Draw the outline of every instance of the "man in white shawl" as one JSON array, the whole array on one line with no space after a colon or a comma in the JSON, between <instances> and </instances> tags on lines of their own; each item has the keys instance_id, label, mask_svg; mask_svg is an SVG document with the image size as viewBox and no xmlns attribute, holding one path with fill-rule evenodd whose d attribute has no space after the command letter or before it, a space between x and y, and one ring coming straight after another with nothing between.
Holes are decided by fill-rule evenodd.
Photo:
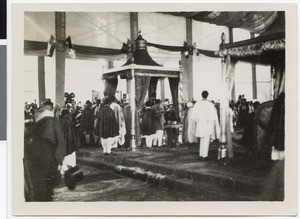
<instances>
[{"instance_id":1,"label":"man in white shawl","mask_svg":"<svg viewBox=\"0 0 300 219\"><path fill-rule=\"evenodd\" d=\"M218 139L220 135L220 130L218 118L216 109L214 105L214 104L207 100L208 95L208 91L203 91L202 94L203 99L201 101L197 101L195 105L194 106L193 114L192 115L192 119L196 124L196 137L200 138L200 143L199 154L200 158L206 160L208 156L210 139Z\"/></svg>"}]
</instances>

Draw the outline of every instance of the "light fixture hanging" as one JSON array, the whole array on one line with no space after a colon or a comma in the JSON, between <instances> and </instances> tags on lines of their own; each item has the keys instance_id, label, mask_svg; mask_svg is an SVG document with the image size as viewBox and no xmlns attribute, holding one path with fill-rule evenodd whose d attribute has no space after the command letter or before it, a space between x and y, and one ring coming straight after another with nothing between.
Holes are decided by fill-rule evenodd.
<instances>
[{"instance_id":1,"label":"light fixture hanging","mask_svg":"<svg viewBox=\"0 0 300 219\"><path fill-rule=\"evenodd\" d=\"M71 38L69 35L68 38L66 40L66 44L69 49L69 52L68 53L72 59L76 58L76 54L74 49L73 48L72 41L71 43Z\"/></svg>"},{"instance_id":2,"label":"light fixture hanging","mask_svg":"<svg viewBox=\"0 0 300 219\"><path fill-rule=\"evenodd\" d=\"M189 50L188 45L186 41L184 41L184 49L183 47L184 54L186 58L189 58Z\"/></svg>"}]
</instances>

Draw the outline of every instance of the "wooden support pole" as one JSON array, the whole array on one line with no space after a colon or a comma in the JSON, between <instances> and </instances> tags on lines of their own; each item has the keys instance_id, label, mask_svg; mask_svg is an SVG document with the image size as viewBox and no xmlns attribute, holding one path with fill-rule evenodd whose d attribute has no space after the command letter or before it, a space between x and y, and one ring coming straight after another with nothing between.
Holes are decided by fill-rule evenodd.
<instances>
[{"instance_id":1,"label":"wooden support pole","mask_svg":"<svg viewBox=\"0 0 300 219\"><path fill-rule=\"evenodd\" d=\"M181 53L181 59L183 76L182 80L183 86L183 97L185 101L191 100L194 96L193 85L195 83L193 80L193 56L191 53L187 59L184 53ZM188 46L192 46L193 45L192 30L192 19L190 18L186 18L186 41Z\"/></svg>"},{"instance_id":2,"label":"wooden support pole","mask_svg":"<svg viewBox=\"0 0 300 219\"><path fill-rule=\"evenodd\" d=\"M252 81L253 95L253 99L257 99L257 86L256 71L256 64L252 63L251 66L252 64ZM251 38L254 38L255 37L254 33L250 33Z\"/></svg>"},{"instance_id":3,"label":"wooden support pole","mask_svg":"<svg viewBox=\"0 0 300 219\"><path fill-rule=\"evenodd\" d=\"M132 63L131 68L131 73L132 77L131 82L130 99L131 113L131 140L130 144L132 151L135 151L136 149L136 144L135 127L135 115L136 111L135 94L135 86L136 88L135 81L135 77L134 66Z\"/></svg>"},{"instance_id":4,"label":"wooden support pole","mask_svg":"<svg viewBox=\"0 0 300 219\"><path fill-rule=\"evenodd\" d=\"M225 145L226 143L226 124L227 112L226 114L227 109L227 105L228 105L226 96L227 92L226 79L226 59L224 58L222 58L221 67L221 88L222 92L220 100L220 132L221 130L220 137L220 143Z\"/></svg>"},{"instance_id":5,"label":"wooden support pole","mask_svg":"<svg viewBox=\"0 0 300 219\"><path fill-rule=\"evenodd\" d=\"M229 43L233 43L234 42L233 29L232 27L229 27ZM231 95L231 100L236 101L236 96L235 81L233 84Z\"/></svg>"},{"instance_id":6,"label":"wooden support pole","mask_svg":"<svg viewBox=\"0 0 300 219\"><path fill-rule=\"evenodd\" d=\"M130 24L131 40L130 38L131 42L135 42L134 41L138 36L138 12L130 12Z\"/></svg>"},{"instance_id":7,"label":"wooden support pole","mask_svg":"<svg viewBox=\"0 0 300 219\"><path fill-rule=\"evenodd\" d=\"M130 39L133 46L135 40L138 36L138 13L136 12L130 12L130 34L131 32ZM130 94L131 88L131 81L132 80L128 79L126 81L126 92ZM128 55L127 56L127 61L131 56L131 54L130 54Z\"/></svg>"},{"instance_id":8,"label":"wooden support pole","mask_svg":"<svg viewBox=\"0 0 300 219\"><path fill-rule=\"evenodd\" d=\"M253 95L253 99L257 99L257 87L256 72L256 64L252 63L251 66L252 64L252 79Z\"/></svg>"},{"instance_id":9,"label":"wooden support pole","mask_svg":"<svg viewBox=\"0 0 300 219\"><path fill-rule=\"evenodd\" d=\"M39 94L38 105L40 105L44 100L45 102L46 97L45 92L45 58L43 57L38 57L38 90Z\"/></svg>"},{"instance_id":10,"label":"wooden support pole","mask_svg":"<svg viewBox=\"0 0 300 219\"><path fill-rule=\"evenodd\" d=\"M129 92L130 97L131 115L131 129L130 131L131 135L131 139L130 144L132 151L135 151L136 149L135 122L136 107L135 98L136 85L135 78L134 66L132 63L131 68L131 74L132 78L131 79L127 79L127 93ZM138 36L138 13L136 12L130 12L130 24L131 38L132 46L135 46L135 40Z\"/></svg>"},{"instance_id":11,"label":"wooden support pole","mask_svg":"<svg viewBox=\"0 0 300 219\"><path fill-rule=\"evenodd\" d=\"M64 104L65 82L65 53L66 47L65 49L66 31L66 13L64 12L55 12L55 23L56 47L56 98L55 102L61 106L65 105Z\"/></svg>"},{"instance_id":12,"label":"wooden support pole","mask_svg":"<svg viewBox=\"0 0 300 219\"><path fill-rule=\"evenodd\" d=\"M224 49L225 38L225 34L223 33L222 32L221 41L222 41L220 45L220 51L222 55L221 62L221 90L222 92L220 100L220 127L221 131L220 136L220 145L219 152L223 151L225 147L227 148L228 156L229 158L233 158L232 136L231 135L230 129L229 112L229 88L228 65L230 65L231 60L229 55L227 53L226 49ZM222 152L218 157L223 158Z\"/></svg>"}]
</instances>

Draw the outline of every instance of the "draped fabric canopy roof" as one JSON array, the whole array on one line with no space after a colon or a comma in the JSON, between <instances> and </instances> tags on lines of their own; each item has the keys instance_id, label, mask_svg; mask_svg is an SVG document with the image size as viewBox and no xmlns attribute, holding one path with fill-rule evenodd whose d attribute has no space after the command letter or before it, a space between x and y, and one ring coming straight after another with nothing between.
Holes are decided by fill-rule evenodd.
<instances>
[{"instance_id":1,"label":"draped fabric canopy roof","mask_svg":"<svg viewBox=\"0 0 300 219\"><path fill-rule=\"evenodd\" d=\"M116 78L119 74L121 78L131 78L133 77L131 69L134 69L135 75L140 76L160 77L175 78L179 78L180 69L172 69L163 67L154 61L148 53L147 50L147 42L140 34L135 41L135 49L133 53L126 63L120 68L112 69L105 72L102 77L103 79Z\"/></svg>"},{"instance_id":2,"label":"draped fabric canopy roof","mask_svg":"<svg viewBox=\"0 0 300 219\"><path fill-rule=\"evenodd\" d=\"M229 55L236 60L250 62L260 64L272 65L285 60L285 32L281 33L278 33L264 36L264 35L255 38L234 43L226 44L224 46L227 50Z\"/></svg>"},{"instance_id":3,"label":"draped fabric canopy roof","mask_svg":"<svg viewBox=\"0 0 300 219\"><path fill-rule=\"evenodd\" d=\"M276 62L284 57L285 43L285 12L267 11L205 11L203 12L171 12L149 13L141 13L140 16L144 22L140 22L140 26L144 28L145 38L151 41L147 44L152 48L159 49L159 52L165 51L172 52L182 52L185 48L177 43L173 36L178 36L178 32L173 34L175 29L170 29L164 33L165 27L170 27L173 21L180 22L180 28L175 28L184 33L182 23L183 18L188 17L194 20L213 24L235 28L241 28L261 35L253 39L240 42L243 44L237 43L229 43L227 47L231 56L239 60L268 64L272 62ZM66 21L67 35L71 36L73 44L73 48L76 52L76 58L88 59L125 57L121 50L122 43L125 42L130 34L129 27L129 13L90 13L68 12ZM24 53L28 55L43 56L47 55L47 42L52 34L54 34L54 12L27 12L25 15L25 30ZM148 62L155 63L148 53L142 54L145 51L139 51L135 58L135 64L142 65ZM210 51L202 48L197 48L197 52L211 57L218 57L218 43L217 41L216 48ZM149 21L156 17L165 21L161 27L157 24L152 24L160 27L157 29L149 27ZM162 39L164 35L168 35L169 40L167 46ZM185 37L181 36L179 41L183 43ZM151 37L153 35L159 35L158 39ZM160 44L156 44L159 42L150 40L159 40ZM65 56L69 58L68 51ZM149 31L154 33L149 35ZM205 41L201 38L200 42ZM130 60L126 63L129 64Z\"/></svg>"},{"instance_id":4,"label":"draped fabric canopy roof","mask_svg":"<svg viewBox=\"0 0 300 219\"><path fill-rule=\"evenodd\" d=\"M252 12L242 11L234 12L236 11L231 12L211 11L204 12L163 12L165 13L177 16L181 16L191 18L194 20L224 26L235 28L239 28L247 30L253 33L261 34L268 29L269 26L272 25L278 16L278 12L274 11L258 11ZM284 21L279 29L282 29L277 32L284 32ZM285 18L280 17L281 20Z\"/></svg>"}]
</instances>

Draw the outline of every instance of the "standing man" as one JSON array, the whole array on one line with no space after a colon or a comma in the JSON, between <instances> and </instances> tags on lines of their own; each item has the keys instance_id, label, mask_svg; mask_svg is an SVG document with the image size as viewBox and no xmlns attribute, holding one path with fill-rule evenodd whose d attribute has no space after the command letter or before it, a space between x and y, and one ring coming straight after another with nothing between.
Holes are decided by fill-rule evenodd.
<instances>
[{"instance_id":1,"label":"standing man","mask_svg":"<svg viewBox=\"0 0 300 219\"><path fill-rule=\"evenodd\" d=\"M201 159L206 160L208 156L209 148L210 138L216 139L217 138L218 139L220 134L220 130L218 118L216 110L214 104L208 101L207 99L208 95L208 91L203 91L202 94L203 99L202 100L195 103L193 112L192 116L192 120L196 123L196 137L200 138L200 142L199 155Z\"/></svg>"},{"instance_id":2,"label":"standing man","mask_svg":"<svg viewBox=\"0 0 300 219\"><path fill-rule=\"evenodd\" d=\"M241 103L238 109L239 117L239 122L242 127L244 127L246 123L246 120L248 116L249 112L249 107L246 99L245 98L241 100Z\"/></svg>"},{"instance_id":3,"label":"standing man","mask_svg":"<svg viewBox=\"0 0 300 219\"><path fill-rule=\"evenodd\" d=\"M163 141L164 125L165 121L164 114L164 108L159 99L157 99L156 101L155 99L155 104L152 108L154 112L154 122L156 133L156 137L154 141L154 145L157 145L158 147L162 146Z\"/></svg>"},{"instance_id":4,"label":"standing man","mask_svg":"<svg viewBox=\"0 0 300 219\"><path fill-rule=\"evenodd\" d=\"M90 146L91 142L91 135L93 134L94 128L94 114L92 108L92 102L88 100L86 101L86 105L83 111L81 121L81 125L84 132L85 138L85 140L86 146Z\"/></svg>"},{"instance_id":5,"label":"standing man","mask_svg":"<svg viewBox=\"0 0 300 219\"><path fill-rule=\"evenodd\" d=\"M100 108L99 111L98 117L95 129L95 133L100 137L101 145L102 143L103 151L104 155L115 155L115 154L111 152L112 147L116 146L117 141L116 137L119 136L119 126L118 122L116 118L114 109L115 105L115 104L112 103L116 100L114 96L109 96L111 97L106 97L104 98Z\"/></svg>"},{"instance_id":6,"label":"standing man","mask_svg":"<svg viewBox=\"0 0 300 219\"><path fill-rule=\"evenodd\" d=\"M98 145L100 140L99 136L95 132L97 121L100 107L101 103L101 101L102 100L98 99L96 101L96 106L94 110L94 138L96 147Z\"/></svg>"}]
</instances>

